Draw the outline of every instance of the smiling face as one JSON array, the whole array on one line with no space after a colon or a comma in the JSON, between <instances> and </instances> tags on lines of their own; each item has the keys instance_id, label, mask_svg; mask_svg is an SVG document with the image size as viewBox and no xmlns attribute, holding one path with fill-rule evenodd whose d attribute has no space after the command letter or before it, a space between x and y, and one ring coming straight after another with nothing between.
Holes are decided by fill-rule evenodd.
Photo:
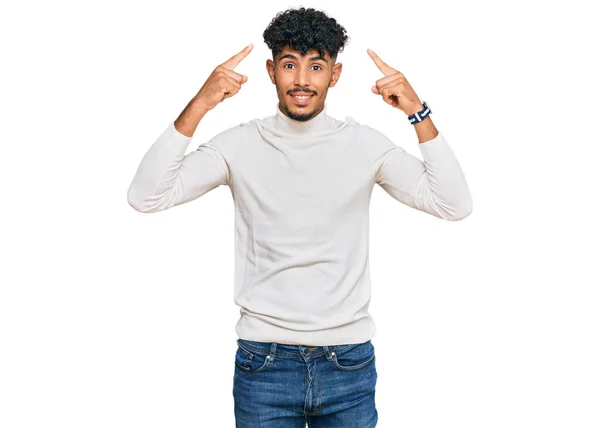
<instances>
[{"instance_id":1,"label":"smiling face","mask_svg":"<svg viewBox=\"0 0 600 428\"><path fill-rule=\"evenodd\" d=\"M292 119L300 121L307 121L317 115L323 110L328 88L335 86L343 68L341 63L334 64L328 52L324 51L324 57L320 56L319 51L315 50L307 51L304 56L298 51L293 50L286 45L282 52L275 58L275 62L267 59L267 67L272 83L276 85L277 94L279 99L279 108L284 114Z\"/></svg>"}]
</instances>

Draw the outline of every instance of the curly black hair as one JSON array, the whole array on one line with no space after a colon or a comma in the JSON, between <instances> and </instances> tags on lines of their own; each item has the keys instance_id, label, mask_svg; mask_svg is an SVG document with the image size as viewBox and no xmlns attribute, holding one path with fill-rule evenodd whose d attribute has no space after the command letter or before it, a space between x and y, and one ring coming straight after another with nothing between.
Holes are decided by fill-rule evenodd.
<instances>
[{"instance_id":1,"label":"curly black hair","mask_svg":"<svg viewBox=\"0 0 600 428\"><path fill-rule=\"evenodd\" d=\"M348 39L345 28L338 24L335 19L327 16L324 12L309 8L300 7L299 9L289 9L276 15L263 33L264 40L273 55L273 59L280 54L286 45L292 49L298 51L303 55L309 50L317 50L322 56L326 50L335 63L338 53L342 52Z\"/></svg>"}]
</instances>

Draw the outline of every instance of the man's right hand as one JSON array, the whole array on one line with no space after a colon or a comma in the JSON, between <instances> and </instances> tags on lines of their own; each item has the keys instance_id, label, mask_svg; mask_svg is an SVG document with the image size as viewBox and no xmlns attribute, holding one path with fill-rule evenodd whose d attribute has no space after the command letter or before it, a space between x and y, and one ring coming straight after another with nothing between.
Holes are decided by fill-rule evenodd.
<instances>
[{"instance_id":1,"label":"man's right hand","mask_svg":"<svg viewBox=\"0 0 600 428\"><path fill-rule=\"evenodd\" d=\"M238 73L233 70L250 52L253 48L252 43L220 65L216 67L197 94L194 98L196 102L201 104L206 111L211 111L214 107L225 99L233 96L240 90L242 85L248 80L247 76Z\"/></svg>"}]
</instances>

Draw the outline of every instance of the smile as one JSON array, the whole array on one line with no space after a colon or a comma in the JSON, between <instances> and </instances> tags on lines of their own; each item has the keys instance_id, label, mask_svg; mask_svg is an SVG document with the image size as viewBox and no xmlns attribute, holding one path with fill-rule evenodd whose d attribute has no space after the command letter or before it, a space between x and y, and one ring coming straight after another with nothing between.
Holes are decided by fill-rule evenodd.
<instances>
[{"instance_id":1,"label":"smile","mask_svg":"<svg viewBox=\"0 0 600 428\"><path fill-rule=\"evenodd\" d=\"M310 101L313 95L295 95L291 94L291 96L296 104L299 105L307 105Z\"/></svg>"}]
</instances>

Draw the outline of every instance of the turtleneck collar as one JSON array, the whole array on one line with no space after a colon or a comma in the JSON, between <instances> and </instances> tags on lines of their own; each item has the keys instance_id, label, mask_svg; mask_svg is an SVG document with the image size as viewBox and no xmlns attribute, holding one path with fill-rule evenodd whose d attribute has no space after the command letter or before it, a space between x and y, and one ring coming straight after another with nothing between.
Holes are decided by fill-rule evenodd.
<instances>
[{"instance_id":1,"label":"turtleneck collar","mask_svg":"<svg viewBox=\"0 0 600 428\"><path fill-rule=\"evenodd\" d=\"M327 130L329 125L327 119L327 103L325 102L323 110L318 114L309 120L303 122L292 119L284 114L280 109L278 101L277 103L274 127L283 132L293 134L312 134L321 132Z\"/></svg>"}]
</instances>

